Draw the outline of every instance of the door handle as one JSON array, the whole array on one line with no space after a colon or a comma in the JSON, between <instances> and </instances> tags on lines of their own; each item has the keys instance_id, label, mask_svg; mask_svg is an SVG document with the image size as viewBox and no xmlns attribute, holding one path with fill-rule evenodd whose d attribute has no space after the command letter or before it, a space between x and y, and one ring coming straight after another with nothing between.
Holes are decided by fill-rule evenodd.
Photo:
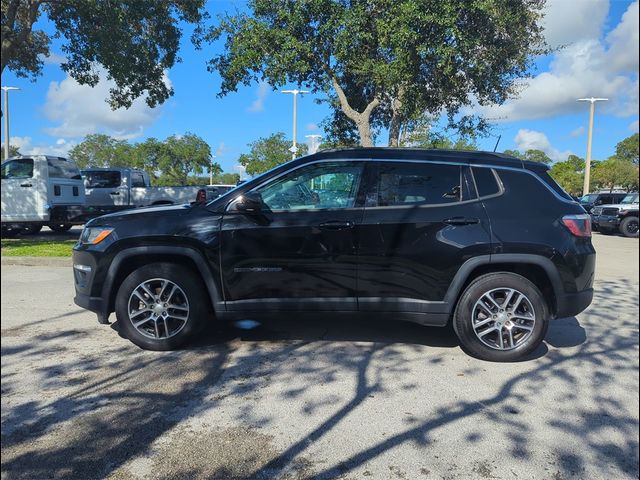
<instances>
[{"instance_id":1,"label":"door handle","mask_svg":"<svg viewBox=\"0 0 640 480\"><path fill-rule=\"evenodd\" d=\"M109 195L120 195L120 192L116 192L118 191L114 192L110 192Z\"/></svg>"},{"instance_id":2,"label":"door handle","mask_svg":"<svg viewBox=\"0 0 640 480\"><path fill-rule=\"evenodd\" d=\"M34 186L30 183L24 183L19 185L21 186L19 187L30 187Z\"/></svg>"},{"instance_id":3,"label":"door handle","mask_svg":"<svg viewBox=\"0 0 640 480\"><path fill-rule=\"evenodd\" d=\"M355 226L354 222L350 221L330 221L322 223L318 226L321 230L337 230L350 229Z\"/></svg>"},{"instance_id":4,"label":"door handle","mask_svg":"<svg viewBox=\"0 0 640 480\"><path fill-rule=\"evenodd\" d=\"M476 218L455 217L443 220L443 223L450 225L458 226L476 224L480 223L480 219Z\"/></svg>"}]
</instances>

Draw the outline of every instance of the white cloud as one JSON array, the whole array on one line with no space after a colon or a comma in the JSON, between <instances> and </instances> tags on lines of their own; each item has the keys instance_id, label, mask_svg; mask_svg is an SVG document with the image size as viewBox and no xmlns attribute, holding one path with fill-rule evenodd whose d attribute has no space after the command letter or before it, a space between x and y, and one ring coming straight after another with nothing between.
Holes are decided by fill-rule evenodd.
<instances>
[{"instance_id":1,"label":"white cloud","mask_svg":"<svg viewBox=\"0 0 640 480\"><path fill-rule=\"evenodd\" d=\"M249 106L248 111L253 112L262 112L264 109L264 103L267 96L269 92L269 86L267 82L261 81L258 85L256 93L256 98L253 103Z\"/></svg>"},{"instance_id":2,"label":"white cloud","mask_svg":"<svg viewBox=\"0 0 640 480\"><path fill-rule=\"evenodd\" d=\"M40 55L40 57L45 64L54 65L59 65L65 62L66 61L65 57L59 54L54 52L50 52L48 56Z\"/></svg>"},{"instance_id":3,"label":"white cloud","mask_svg":"<svg viewBox=\"0 0 640 480\"><path fill-rule=\"evenodd\" d=\"M31 137L26 136L24 137L11 137L10 144L16 146L22 155L47 155L60 156L64 157L68 155L69 150L75 146L78 143L74 141L67 141L61 138L57 140L54 144L49 144L41 143L34 145Z\"/></svg>"},{"instance_id":4,"label":"white cloud","mask_svg":"<svg viewBox=\"0 0 640 480\"><path fill-rule=\"evenodd\" d=\"M635 133L638 133L639 129L639 120L636 119L635 121L631 123L628 127L628 129Z\"/></svg>"},{"instance_id":5,"label":"white cloud","mask_svg":"<svg viewBox=\"0 0 640 480\"><path fill-rule=\"evenodd\" d=\"M548 70L529 80L518 81L519 96L500 106L479 106L475 111L496 122L546 118L564 114L585 112L585 105L574 101L580 97L603 97L611 99L605 104L598 104L598 110L622 117L638 114L638 1L631 4L616 27L602 40L596 38L602 30L604 20L598 8L592 19L591 29L595 34L588 34L585 27L572 31L574 19L584 19L585 6L597 4L593 2L567 2L558 0L561 5L552 2L549 8L551 13L563 11L547 18L551 25L548 35L558 35L564 25L571 34L561 41L569 46L555 53ZM564 11L569 6L575 7L575 14Z\"/></svg>"},{"instance_id":6,"label":"white cloud","mask_svg":"<svg viewBox=\"0 0 640 480\"><path fill-rule=\"evenodd\" d=\"M308 131L315 131L319 130L319 126L315 123L312 122L305 125L305 129Z\"/></svg>"},{"instance_id":7,"label":"white cloud","mask_svg":"<svg viewBox=\"0 0 640 480\"><path fill-rule=\"evenodd\" d=\"M598 38L600 29L606 18L609 7L609 0L581 0L577 1L567 0L553 0L546 3L543 13L544 17L542 22L546 42L553 48L570 44L578 41Z\"/></svg>"},{"instance_id":8,"label":"white cloud","mask_svg":"<svg viewBox=\"0 0 640 480\"><path fill-rule=\"evenodd\" d=\"M228 149L224 142L221 142L218 147L215 153L215 156L218 157L223 156L224 154Z\"/></svg>"},{"instance_id":9,"label":"white cloud","mask_svg":"<svg viewBox=\"0 0 640 480\"><path fill-rule=\"evenodd\" d=\"M564 160L573 152L569 151L560 151L552 146L550 142L544 133L537 131L525 129L520 129L516 135L514 141L520 151L524 152L531 149L540 150L546 153L553 161Z\"/></svg>"},{"instance_id":10,"label":"white cloud","mask_svg":"<svg viewBox=\"0 0 640 480\"><path fill-rule=\"evenodd\" d=\"M573 137L578 137L583 135L585 131L585 127L584 126L580 126L570 132L570 136Z\"/></svg>"},{"instance_id":11,"label":"white cloud","mask_svg":"<svg viewBox=\"0 0 640 480\"><path fill-rule=\"evenodd\" d=\"M51 120L61 122L57 126L45 129L45 133L56 137L75 138L94 133L105 133L120 139L130 139L141 136L146 128L155 122L161 114L161 107L152 109L145 102L143 98L136 99L130 108L112 110L105 100L109 97L109 89L114 86L113 81L107 79L105 72L101 70L99 83L94 87L79 84L75 80L68 76L61 82L50 82L47 94L47 99L43 110L46 117ZM165 81L170 85L170 80L165 75Z\"/></svg>"}]
</instances>

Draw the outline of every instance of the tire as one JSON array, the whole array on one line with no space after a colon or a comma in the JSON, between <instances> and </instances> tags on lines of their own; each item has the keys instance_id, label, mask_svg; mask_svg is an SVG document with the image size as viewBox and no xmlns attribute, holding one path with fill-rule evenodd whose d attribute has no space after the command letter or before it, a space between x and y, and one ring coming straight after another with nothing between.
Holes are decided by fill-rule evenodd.
<instances>
[{"instance_id":1,"label":"tire","mask_svg":"<svg viewBox=\"0 0 640 480\"><path fill-rule=\"evenodd\" d=\"M29 224L22 228L21 232L19 232L23 235L34 235L38 233L43 229L42 225L34 224Z\"/></svg>"},{"instance_id":2,"label":"tire","mask_svg":"<svg viewBox=\"0 0 640 480\"><path fill-rule=\"evenodd\" d=\"M58 233L63 233L68 231L72 228L72 224L60 223L53 223L48 225L48 226L53 232Z\"/></svg>"},{"instance_id":3,"label":"tire","mask_svg":"<svg viewBox=\"0 0 640 480\"><path fill-rule=\"evenodd\" d=\"M546 335L550 315L548 304L538 288L526 278L510 272L497 272L483 275L473 280L460 297L454 313L453 327L464 349L473 356L485 360L497 362L509 362L522 360L539 346ZM501 309L510 291L514 291L507 306L516 307L514 312L509 313L509 308ZM489 308L482 308L486 295L490 295L496 304L485 303ZM505 348L499 348L500 336ZM511 332L512 345L509 344L509 332ZM518 294L524 296L518 304ZM474 329L474 323L480 324L476 327L478 334ZM495 312L495 317L486 312ZM503 335L498 336L498 327ZM529 318L533 313L533 319Z\"/></svg>"},{"instance_id":4,"label":"tire","mask_svg":"<svg viewBox=\"0 0 640 480\"><path fill-rule=\"evenodd\" d=\"M12 228L2 227L1 232L1 238L5 238L10 239L18 237L20 235L21 231L20 229L16 229Z\"/></svg>"},{"instance_id":5,"label":"tire","mask_svg":"<svg viewBox=\"0 0 640 480\"><path fill-rule=\"evenodd\" d=\"M620 225L620 231L625 237L634 238L638 238L639 234L638 233L638 217L630 216L623 219Z\"/></svg>"},{"instance_id":6,"label":"tire","mask_svg":"<svg viewBox=\"0 0 640 480\"><path fill-rule=\"evenodd\" d=\"M116 315L123 332L133 343L144 349L160 351L173 350L185 345L193 335L197 333L204 324L209 311L209 302L198 276L191 269L172 263L154 263L139 268L128 275L117 292L115 307ZM161 294L160 302L153 300L148 293ZM166 289L162 290L163 282L167 282ZM133 321L143 323L135 327ZM138 313L131 317L129 311ZM165 292L171 288L171 296ZM173 304L176 308L166 307ZM167 328L170 335L166 336ZM173 289L174 284L178 290ZM183 321L179 317L185 317Z\"/></svg>"}]
</instances>

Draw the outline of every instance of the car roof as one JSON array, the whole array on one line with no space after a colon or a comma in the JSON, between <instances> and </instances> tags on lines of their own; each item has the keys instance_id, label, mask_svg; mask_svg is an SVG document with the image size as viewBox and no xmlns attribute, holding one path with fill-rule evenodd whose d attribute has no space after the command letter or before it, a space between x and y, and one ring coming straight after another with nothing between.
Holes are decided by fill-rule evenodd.
<instances>
[{"instance_id":1,"label":"car roof","mask_svg":"<svg viewBox=\"0 0 640 480\"><path fill-rule=\"evenodd\" d=\"M523 160L502 153L482 151L469 151L438 149L406 148L374 147L366 148L350 148L328 149L303 157L306 161L349 158L349 159L402 160L429 160L443 162L478 164L516 168L523 168L539 170L546 170L550 167L545 164Z\"/></svg>"}]
</instances>

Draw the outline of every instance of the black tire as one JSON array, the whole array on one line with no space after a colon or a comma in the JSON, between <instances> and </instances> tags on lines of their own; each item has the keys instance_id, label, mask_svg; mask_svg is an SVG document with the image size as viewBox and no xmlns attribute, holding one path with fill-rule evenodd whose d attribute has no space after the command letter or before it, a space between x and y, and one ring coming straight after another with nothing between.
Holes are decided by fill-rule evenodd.
<instances>
[{"instance_id":1,"label":"black tire","mask_svg":"<svg viewBox=\"0 0 640 480\"><path fill-rule=\"evenodd\" d=\"M22 230L18 229L2 227L1 232L1 238L13 239L19 236Z\"/></svg>"},{"instance_id":2,"label":"black tire","mask_svg":"<svg viewBox=\"0 0 640 480\"><path fill-rule=\"evenodd\" d=\"M638 238L639 235L638 230L638 217L630 216L623 219L620 225L620 231L625 237L634 238Z\"/></svg>"},{"instance_id":3,"label":"black tire","mask_svg":"<svg viewBox=\"0 0 640 480\"><path fill-rule=\"evenodd\" d=\"M547 332L549 319L549 306L538 288L526 278L510 272L497 272L483 275L473 280L460 297L454 313L453 326L464 350L473 356L485 360L497 362L509 362L521 360L534 351L542 342ZM489 346L482 342L476 334L473 327L473 311L476 304L485 293L502 288L515 290L523 294L532 306L535 314L535 321L532 331L528 334L520 332L522 343L509 350L500 350ZM489 322L489 327L494 326Z\"/></svg>"},{"instance_id":4,"label":"black tire","mask_svg":"<svg viewBox=\"0 0 640 480\"><path fill-rule=\"evenodd\" d=\"M68 231L72 228L72 224L60 223L53 223L48 225L48 226L53 232L58 233L63 233Z\"/></svg>"},{"instance_id":5,"label":"black tire","mask_svg":"<svg viewBox=\"0 0 640 480\"><path fill-rule=\"evenodd\" d=\"M149 350L163 351L176 349L184 345L202 328L209 313L209 301L199 277L191 270L183 266L171 263L154 263L139 268L128 275L117 292L115 307L117 319L124 335L141 348ZM153 279L164 279L178 286L183 291L177 293L182 299L182 292L186 298L188 310L187 320L175 335L164 338L152 338L140 332L133 324L129 314L129 301L135 301L132 296L135 289L143 283ZM146 328L154 327L153 319L149 323ZM160 334L162 335L163 328L160 322Z\"/></svg>"},{"instance_id":6,"label":"black tire","mask_svg":"<svg viewBox=\"0 0 640 480\"><path fill-rule=\"evenodd\" d=\"M21 230L21 234L24 235L34 235L38 233L42 230L43 226L42 225L34 224L30 224L32 225L27 225Z\"/></svg>"}]
</instances>

